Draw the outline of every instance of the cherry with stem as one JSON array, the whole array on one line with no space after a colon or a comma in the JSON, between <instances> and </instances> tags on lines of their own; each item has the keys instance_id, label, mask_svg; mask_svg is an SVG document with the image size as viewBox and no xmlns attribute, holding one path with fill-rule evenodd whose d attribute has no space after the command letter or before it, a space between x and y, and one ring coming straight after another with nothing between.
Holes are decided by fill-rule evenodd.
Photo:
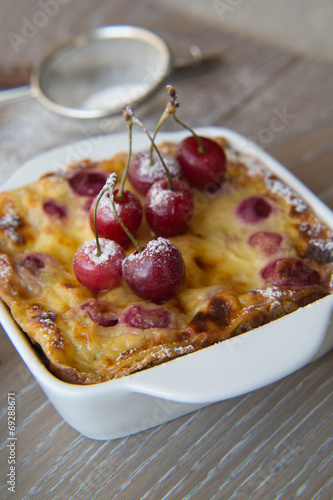
<instances>
[{"instance_id":1,"label":"cherry with stem","mask_svg":"<svg viewBox=\"0 0 333 500\"><path fill-rule=\"evenodd\" d=\"M168 84L167 88L170 99L158 123L153 136L154 140L158 131L168 116L172 116L176 122L186 129L191 132L191 136L187 137L180 143L177 153L177 158L181 166L183 175L190 184L199 189L203 188L212 191L214 191L220 187L223 181L226 168L226 156L224 150L214 141L206 137L200 136L191 128L177 117L176 111L179 107L179 103L177 99L177 94L175 88Z\"/></svg>"},{"instance_id":2,"label":"cherry with stem","mask_svg":"<svg viewBox=\"0 0 333 500\"><path fill-rule=\"evenodd\" d=\"M117 219L113 210L108 201L108 189L106 184L92 204L89 215L91 227L96 233L97 229L100 236L114 240L121 245L125 245L129 243L130 239ZM125 184L128 173L132 150L132 122L127 121L129 144L129 151L127 161L122 178L119 190L115 190L115 197L117 204L117 211L120 215L121 220L125 222L126 227L129 228L131 233L135 234L141 223L143 212L141 203L137 195L131 191L125 190ZM101 204L102 196L106 193L107 195Z\"/></svg>"},{"instance_id":3,"label":"cherry with stem","mask_svg":"<svg viewBox=\"0 0 333 500\"><path fill-rule=\"evenodd\" d=\"M164 161L156 145L154 140L144 126L135 116L132 109L128 106L124 107L124 116L129 128L134 123L138 124L147 135L151 142L151 154L154 149L159 156L165 170L167 178L161 179L153 183L146 194L144 208L147 221L150 227L154 232L158 236L168 237L177 235L185 232L187 228L194 209L193 193L187 183L180 179L172 179L169 170Z\"/></svg>"},{"instance_id":4,"label":"cherry with stem","mask_svg":"<svg viewBox=\"0 0 333 500\"><path fill-rule=\"evenodd\" d=\"M145 196L153 183L163 179L167 179L169 187L172 191L173 187L173 179L181 177L181 169L179 163L175 157L165 152L160 152L156 146L151 136L142 123L138 120L129 104L123 108L123 115L126 121L129 130L130 144L130 152L131 150L131 128L134 123L138 125L146 134L151 142L151 148L147 151L141 151L132 156L127 169L128 177L131 183L138 193Z\"/></svg>"},{"instance_id":5,"label":"cherry with stem","mask_svg":"<svg viewBox=\"0 0 333 500\"><path fill-rule=\"evenodd\" d=\"M117 210L115 202L115 187L118 181L118 177L116 173L112 173L108 178L105 185L105 190L103 194L107 191L108 192L112 209L118 222L128 237L136 248L140 251L144 250L142 247L133 235L129 230L120 217Z\"/></svg>"},{"instance_id":6,"label":"cherry with stem","mask_svg":"<svg viewBox=\"0 0 333 500\"><path fill-rule=\"evenodd\" d=\"M117 181L117 176L114 172L108 178L105 189L108 190L112 208L116 217L133 244L137 249L124 259L122 267L123 277L128 286L141 298L158 303L164 302L180 291L184 284L185 278L185 266L183 258L178 248L170 241L161 237L151 241L143 248L136 239L130 232L118 215L114 199L114 192Z\"/></svg>"},{"instance_id":7,"label":"cherry with stem","mask_svg":"<svg viewBox=\"0 0 333 500\"><path fill-rule=\"evenodd\" d=\"M206 153L207 149L204 144L201 137L196 134L196 132L181 120L179 118L176 113L176 110L180 107L177 97L176 89L170 85L166 86L170 98L162 115L161 116L159 121L156 127L153 136L154 141L160 128L166 119L170 116L172 116L174 120L178 123L184 128L188 130L195 138L197 142L198 146L198 151L201 153Z\"/></svg>"},{"instance_id":8,"label":"cherry with stem","mask_svg":"<svg viewBox=\"0 0 333 500\"><path fill-rule=\"evenodd\" d=\"M151 150L154 149L164 169L166 176L168 180L168 185L169 189L173 190L174 189L172 177L168 168L164 160L153 139L149 132L142 123L135 115L132 108L128 105L125 105L123 109L123 115L130 131L133 123L137 124L145 133L149 139L151 143ZM151 164L153 164L153 159L151 153ZM131 133L130 136L130 144L131 142Z\"/></svg>"},{"instance_id":9,"label":"cherry with stem","mask_svg":"<svg viewBox=\"0 0 333 500\"><path fill-rule=\"evenodd\" d=\"M121 246L115 241L105 238L99 238L97 229L96 216L98 203L108 189L108 180L98 195L98 201L95 207L95 239L87 241L78 248L73 258L73 267L74 273L78 281L84 286L96 292L110 290L119 284L122 278L122 264L126 256L125 252Z\"/></svg>"}]
</instances>

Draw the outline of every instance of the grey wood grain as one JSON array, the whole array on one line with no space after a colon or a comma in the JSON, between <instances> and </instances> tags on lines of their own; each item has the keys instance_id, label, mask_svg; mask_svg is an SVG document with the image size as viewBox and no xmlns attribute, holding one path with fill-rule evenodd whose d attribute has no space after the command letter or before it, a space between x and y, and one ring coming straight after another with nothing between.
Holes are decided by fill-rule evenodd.
<instances>
[{"instance_id":1,"label":"grey wood grain","mask_svg":"<svg viewBox=\"0 0 333 500\"><path fill-rule=\"evenodd\" d=\"M215 404L159 427L125 438L108 442L93 441L80 436L58 416L2 331L0 341L1 410L1 465L0 498L15 498L6 488L7 429L6 414L7 392L15 392L17 403L18 471L16 498L99 500L176 499L270 500L281 499L330 500L333 496L332 425L333 352L282 380L249 394ZM221 51L222 63L174 73L170 81L177 87L181 103L179 115L192 125L216 125L230 127L252 138L286 165L329 205L333 208L332 145L333 119L332 66L230 31L224 25L212 24L190 15L177 14L164 2L143 1L137 2L71 0L16 54L10 48L6 34L20 31L24 17L31 20L39 5L33 0L15 1L15 10L12 2L3 2L0 24L1 64L29 63L39 58L58 42L92 27L109 23L132 23L152 28L172 42L194 41L207 50ZM75 140L86 140L90 135L125 129L121 120L85 124L53 115L32 98L0 107L0 178L1 182L24 161L44 150ZM165 90L161 89L151 103L139 112L147 127L153 127L165 104ZM284 119L278 128L274 118L282 114ZM178 128L171 122L167 122L165 130Z\"/></svg>"}]
</instances>

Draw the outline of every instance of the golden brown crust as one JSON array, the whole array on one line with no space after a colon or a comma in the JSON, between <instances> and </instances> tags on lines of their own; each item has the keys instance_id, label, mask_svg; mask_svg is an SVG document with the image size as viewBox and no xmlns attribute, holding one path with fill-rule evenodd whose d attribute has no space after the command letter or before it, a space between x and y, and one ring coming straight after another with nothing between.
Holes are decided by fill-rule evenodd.
<instances>
[{"instance_id":1,"label":"golden brown crust","mask_svg":"<svg viewBox=\"0 0 333 500\"><path fill-rule=\"evenodd\" d=\"M42 354L51 372L68 383L90 384L121 377L230 338L274 320L332 292L333 234L312 212L306 203L283 182L255 161L242 158L239 153L227 148L228 162L225 182L220 191L213 194L195 190L195 211L187 233L171 238L183 254L187 272L185 287L178 295L160 306L143 301L134 295L123 282L112 291L96 293L81 286L75 278L72 267L72 258L79 245L93 236L88 219L88 210L93 197L79 193L81 173L91 175L94 182L100 173L115 171L120 175L126 161L126 154L120 153L111 159L100 162L83 161L70 165L66 171L46 174L39 181L8 193L0 193L0 296L10 309L14 318ZM273 208L269 220L252 225L246 223L235 216L235 209L245 198L258 195L266 197ZM259 240L259 247L248 243L254 233L264 234L270 230L282 236L282 243L275 253ZM295 261L307 278L306 284L287 282ZM144 221L137 237L144 245L152 236ZM271 280L269 267L275 260L279 263L275 278L277 283ZM165 143L161 149L175 155L178 145ZM221 143L227 147L224 138L216 138Z\"/></svg>"}]
</instances>

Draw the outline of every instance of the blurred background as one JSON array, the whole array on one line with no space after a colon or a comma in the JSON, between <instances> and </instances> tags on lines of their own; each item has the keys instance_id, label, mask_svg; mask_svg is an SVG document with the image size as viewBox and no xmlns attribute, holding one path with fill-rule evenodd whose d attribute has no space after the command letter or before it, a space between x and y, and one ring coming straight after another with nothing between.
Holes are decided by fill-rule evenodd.
<instances>
[{"instance_id":1,"label":"blurred background","mask_svg":"<svg viewBox=\"0 0 333 500\"><path fill-rule=\"evenodd\" d=\"M148 28L161 35L176 53L184 44L198 44L205 55L218 54L219 61L172 72L169 82L176 86L180 97L182 117L194 126L217 125L232 128L254 140L301 176L302 180L309 184L313 166L320 160L326 166L331 163L333 118L332 68L333 64L333 31L331 27L333 16L333 3L329 0L279 0L168 0L24 0L0 0L0 83L3 87L26 82L31 64L38 62L55 47L77 35L99 26L111 24L131 24ZM0 153L0 161L5 161L10 173L24 161L40 151L87 136L123 130L122 119L96 122L76 121L57 116L45 109L33 99L23 99L18 103L1 104L0 109L0 129L3 144ZM166 102L166 91L162 88L146 106L137 110L148 128L154 126ZM282 116L282 127L274 133L270 126L277 116ZM325 187L319 177L313 188L319 194ZM18 131L23 139L20 149L16 147ZM176 126L168 121L164 128L172 130ZM330 195L322 194L323 198L330 203Z\"/></svg>"},{"instance_id":2,"label":"blurred background","mask_svg":"<svg viewBox=\"0 0 333 500\"><path fill-rule=\"evenodd\" d=\"M31 0L0 0L1 23L0 42L1 49L0 60L2 65L13 62L13 50L9 33L22 35L21 31L26 27L26 33L30 33L29 43L22 42L14 58L16 62L23 63L38 58L55 44L90 28L105 24L136 22L142 25L151 24L150 19L157 16L160 9L169 11L170 18L180 12L197 17L198 22L197 31L201 30L200 21L222 26L224 30L231 30L252 36L265 41L278 44L292 50L316 57L333 59L333 32L332 28L333 8L332 0L279 0L223 0L114 0L110 2L103 0ZM169 21L164 18L165 23L157 23L157 28L163 30L163 24L167 25ZM34 30L30 23L38 28L38 37L34 34ZM48 21L42 18L41 11L48 15ZM41 47L37 38L44 41Z\"/></svg>"},{"instance_id":3,"label":"blurred background","mask_svg":"<svg viewBox=\"0 0 333 500\"><path fill-rule=\"evenodd\" d=\"M278 44L288 49L316 57L325 58L333 61L333 30L331 29L333 16L333 4L331 0L296 0L290 1L284 0L225 0L206 1L202 0L184 0L180 3L175 0L169 0L169 3L183 9L191 9L201 17L208 19L212 22L219 23L223 15L225 27L237 31L253 36L264 41Z\"/></svg>"}]
</instances>

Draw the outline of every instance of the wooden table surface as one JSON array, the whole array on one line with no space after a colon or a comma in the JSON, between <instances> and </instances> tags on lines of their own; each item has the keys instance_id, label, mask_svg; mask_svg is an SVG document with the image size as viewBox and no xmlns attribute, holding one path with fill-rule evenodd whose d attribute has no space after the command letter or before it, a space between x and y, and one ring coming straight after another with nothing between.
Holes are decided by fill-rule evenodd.
<instances>
[{"instance_id":1,"label":"wooden table surface","mask_svg":"<svg viewBox=\"0 0 333 500\"><path fill-rule=\"evenodd\" d=\"M333 352L284 379L251 393L218 403L150 430L118 440L104 442L87 439L68 426L55 411L21 360L5 333L1 331L0 369L1 385L1 466L0 497L24 499L144 499L285 499L328 500L333 497L332 466L332 368ZM168 10L167 2L87 0L54 1L58 9L34 35L22 41L14 51L8 33L23 36L23 23L37 21L36 13L42 9L37 1L14 1L1 1L1 37L0 66L7 68L17 65L25 65L37 60L56 44L89 28L105 24L135 24L153 29L171 43L195 42L205 51L219 51L223 57L220 63L174 72L169 81L177 87L181 103L180 116L187 122L197 126L214 125L229 127L253 139L290 169L329 206L333 209L333 67L326 61L317 60L228 31L227 22L210 24L190 13L182 14ZM0 183L22 163L42 151L96 134L125 129L121 121L86 123L60 117L43 108L35 99L28 98L0 105ZM16 493L8 492L6 483L8 470L7 423L7 393L16 393L17 439L17 466ZM138 114L149 129L153 127L165 103L165 90L161 89L154 99ZM280 117L279 127L274 126L276 116ZM164 129L173 129L173 123L168 123Z\"/></svg>"}]
</instances>

